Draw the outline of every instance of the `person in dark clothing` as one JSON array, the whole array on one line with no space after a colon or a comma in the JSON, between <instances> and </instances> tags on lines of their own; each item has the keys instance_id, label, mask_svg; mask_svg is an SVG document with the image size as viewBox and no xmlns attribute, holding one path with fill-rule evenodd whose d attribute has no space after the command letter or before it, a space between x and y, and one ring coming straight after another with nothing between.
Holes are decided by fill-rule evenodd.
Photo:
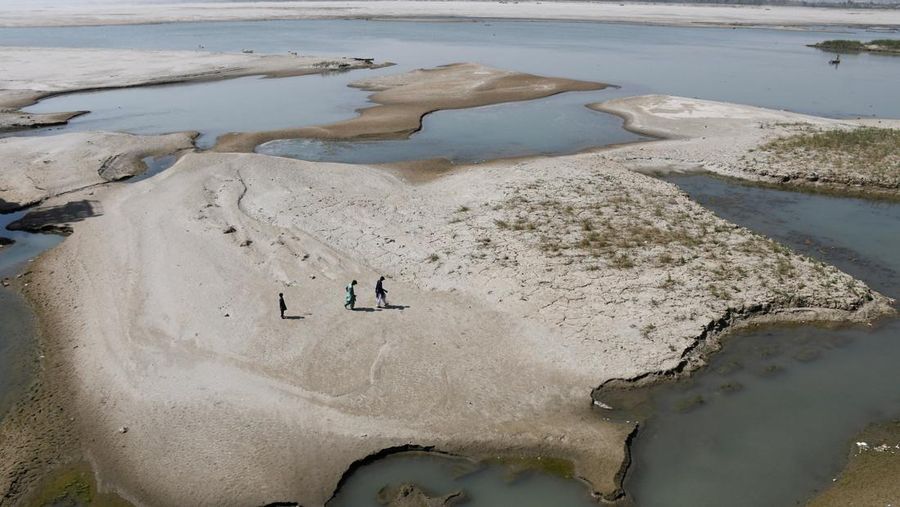
<instances>
[{"instance_id":1,"label":"person in dark clothing","mask_svg":"<svg viewBox=\"0 0 900 507\"><path fill-rule=\"evenodd\" d=\"M283 293L279 293L279 304L281 320L285 318L285 312L287 309L287 307L283 297Z\"/></svg>"},{"instance_id":2,"label":"person in dark clothing","mask_svg":"<svg viewBox=\"0 0 900 507\"><path fill-rule=\"evenodd\" d=\"M376 301L376 305L379 309L387 306L386 298L387 290L383 288L383 282L386 278L382 275L376 283L375 289Z\"/></svg>"}]
</instances>

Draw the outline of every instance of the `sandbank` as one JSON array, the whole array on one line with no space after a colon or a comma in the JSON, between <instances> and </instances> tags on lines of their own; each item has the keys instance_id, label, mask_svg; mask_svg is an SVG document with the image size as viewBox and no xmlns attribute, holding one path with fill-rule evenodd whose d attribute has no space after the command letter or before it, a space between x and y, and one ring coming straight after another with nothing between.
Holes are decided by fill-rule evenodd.
<instances>
[{"instance_id":1,"label":"sandbank","mask_svg":"<svg viewBox=\"0 0 900 507\"><path fill-rule=\"evenodd\" d=\"M232 78L251 75L288 76L377 67L374 63L352 58L323 58L297 55L264 55L237 53L216 53L200 51L163 51L61 48L0 47L0 122L0 131L60 124L84 111L45 114L24 113L18 110L44 97L77 91Z\"/></svg>"},{"instance_id":2,"label":"sandbank","mask_svg":"<svg viewBox=\"0 0 900 507\"><path fill-rule=\"evenodd\" d=\"M450 19L458 18L529 19L612 22L692 26L763 26L786 27L836 26L893 27L900 26L900 11L892 9L815 8L791 6L762 6L666 4L618 2L517 1L513 2L465 1L389 1L372 0L343 2L327 1L247 2L212 3L142 4L137 5L93 4L44 8L23 3L4 10L0 15L0 26L57 26L212 21L287 19Z\"/></svg>"},{"instance_id":3,"label":"sandbank","mask_svg":"<svg viewBox=\"0 0 900 507\"><path fill-rule=\"evenodd\" d=\"M221 152L250 152L258 145L271 140L291 138L312 138L338 140L359 139L402 139L421 129L422 117L434 111L475 107L506 102L536 99L570 91L586 91L607 88L607 84L539 76L502 70L469 63L458 63L430 69L421 69L402 74L377 77L355 81L350 86L374 92L368 99L378 105L359 110L357 117L328 125L261 132L227 134L220 136L214 149Z\"/></svg>"},{"instance_id":4,"label":"sandbank","mask_svg":"<svg viewBox=\"0 0 900 507\"><path fill-rule=\"evenodd\" d=\"M607 499L619 498L632 425L610 422L591 404L591 389L608 380L682 368L727 325L752 319L815 320L865 320L889 311L884 298L836 269L789 252L773 242L716 218L673 186L629 170L600 153L496 163L456 171L417 186L375 167L303 162L251 154L190 153L161 175L97 195L103 214L75 224L75 234L34 263L25 292L36 303L49 338L73 345L63 360L71 372L72 410L84 449L103 479L126 498L147 504L296 502L322 506L350 464L386 448L418 445L470 456L546 456L574 460L576 473ZM598 233L604 216L626 242L609 252L592 240L583 246L584 221L593 215ZM388 276L393 309L376 311L367 288L380 273ZM351 278L360 280L360 312L343 309L343 287ZM285 292L292 320L277 319L276 293ZM534 223L516 227L519 215Z\"/></svg>"},{"instance_id":5,"label":"sandbank","mask_svg":"<svg viewBox=\"0 0 900 507\"><path fill-rule=\"evenodd\" d=\"M819 164L773 164L760 148L771 140L806 132L822 132L832 130L851 130L859 127L900 128L900 120L884 119L833 119L743 105L690 98L658 95L621 98L590 105L592 109L622 116L625 120L625 127L632 131L665 139L661 141L607 150L612 157L633 169L646 172L703 170L726 176L798 188L895 199L900 198L900 185L895 177L853 166L830 167Z\"/></svg>"}]
</instances>

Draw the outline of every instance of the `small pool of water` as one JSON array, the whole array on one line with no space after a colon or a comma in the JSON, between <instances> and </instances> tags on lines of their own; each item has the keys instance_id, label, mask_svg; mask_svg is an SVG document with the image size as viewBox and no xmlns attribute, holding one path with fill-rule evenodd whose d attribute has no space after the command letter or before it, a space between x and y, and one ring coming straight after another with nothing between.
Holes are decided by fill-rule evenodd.
<instances>
[{"instance_id":1,"label":"small pool of water","mask_svg":"<svg viewBox=\"0 0 900 507\"><path fill-rule=\"evenodd\" d=\"M466 459L424 452L407 452L388 456L360 468L350 475L327 507L382 507L385 503L379 503L378 494L383 488L396 488L404 484L414 484L430 496L442 496L460 491L466 496L457 504L475 507L496 507L505 506L528 507L595 507L599 504L590 495L588 487L580 482L536 471L517 471L507 466L492 464L478 464Z\"/></svg>"},{"instance_id":2,"label":"small pool of water","mask_svg":"<svg viewBox=\"0 0 900 507\"><path fill-rule=\"evenodd\" d=\"M710 365L683 382L663 385L604 400L621 409L616 417L647 419L633 445L633 464L625 487L641 507L797 505L828 485L844 464L850 439L869 423L900 416L900 320L892 319L875 325L833 329L781 326L740 333L727 338L725 347L711 358ZM728 220L770 236L806 254L837 265L890 296L900 293L897 275L900 268L900 204L761 188L707 175L674 175L666 177L696 200Z\"/></svg>"},{"instance_id":3,"label":"small pool of water","mask_svg":"<svg viewBox=\"0 0 900 507\"><path fill-rule=\"evenodd\" d=\"M426 116L421 130L405 140L357 141L326 141L311 139L295 139L271 141L256 148L258 153L316 161L352 163L386 163L440 158L456 163L475 163L494 159L525 156L569 154L594 147L648 139L622 129L623 121L618 117L588 109L585 104L607 100L621 95L621 90L609 89L603 91L566 93L539 100L508 103L469 109L441 111Z\"/></svg>"}]
</instances>

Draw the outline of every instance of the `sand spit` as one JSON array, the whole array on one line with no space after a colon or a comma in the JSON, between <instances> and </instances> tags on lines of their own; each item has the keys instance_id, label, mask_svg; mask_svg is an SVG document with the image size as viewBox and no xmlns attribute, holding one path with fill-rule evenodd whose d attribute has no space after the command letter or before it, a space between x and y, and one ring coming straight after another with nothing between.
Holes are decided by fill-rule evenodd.
<instances>
[{"instance_id":1,"label":"sand spit","mask_svg":"<svg viewBox=\"0 0 900 507\"><path fill-rule=\"evenodd\" d=\"M421 69L402 74L354 81L351 86L374 92L369 99L379 105L359 110L359 116L329 125L262 132L227 134L219 137L214 151L227 152L250 152L258 145L271 140L288 138L351 139L402 139L419 130L423 116L438 110L475 107L505 102L536 99L570 91L602 90L607 84L538 76L496 69L470 63L459 63L428 69Z\"/></svg>"},{"instance_id":2,"label":"sand spit","mask_svg":"<svg viewBox=\"0 0 900 507\"><path fill-rule=\"evenodd\" d=\"M157 156L193 148L193 133L182 133L154 136L142 136L112 133L69 133L48 137L15 137L0 139L0 212L10 211L35 204L50 198L78 190L138 175L147 168L141 159L150 156Z\"/></svg>"},{"instance_id":3,"label":"sand spit","mask_svg":"<svg viewBox=\"0 0 900 507\"><path fill-rule=\"evenodd\" d=\"M774 184L845 193L900 198L900 187L894 177L853 166L831 166L809 163L774 164L760 148L774 139L806 132L820 132L838 129L847 130L868 126L887 128L900 128L900 121L884 119L838 120L743 105L672 96L652 95L617 99L588 106L594 109L622 116L629 130L666 139L662 141L621 147L607 152L614 159L640 171L681 171L704 170L727 176Z\"/></svg>"},{"instance_id":4,"label":"sand spit","mask_svg":"<svg viewBox=\"0 0 900 507\"><path fill-rule=\"evenodd\" d=\"M44 97L74 91L220 79L252 75L289 76L376 67L376 65L352 58L324 58L288 55L267 55L181 51L150 51L128 50L0 47L0 130L59 124L83 112L64 112L41 115L25 113L18 110Z\"/></svg>"},{"instance_id":5,"label":"sand spit","mask_svg":"<svg viewBox=\"0 0 900 507\"><path fill-rule=\"evenodd\" d=\"M193 3L126 5L101 3L45 9L24 3L11 6L0 13L0 26L60 26L151 23L183 21L224 21L228 20L386 18L425 19L472 18L570 20L701 26L782 26L789 27L826 25L900 27L900 12L894 9L858 9L779 6L697 5L607 2L535 1L500 2L476 1L357 1L344 2L329 1L231 2L226 7L219 3Z\"/></svg>"},{"instance_id":6,"label":"sand spit","mask_svg":"<svg viewBox=\"0 0 900 507\"><path fill-rule=\"evenodd\" d=\"M634 377L679 366L711 324L730 312L792 320L865 320L887 311L884 298L839 270L797 255L768 240L717 218L671 185L631 171L600 153L487 164L415 185L378 168L306 162L251 154L191 153L161 175L130 185L105 189L96 196L105 213L75 224L75 234L34 263L24 291L37 305L49 341L62 343L73 417L85 451L104 480L129 499L153 505L226 503L247 505L290 500L305 505L323 505L349 465L390 446L419 445L474 457L540 455L574 460L577 472L604 498L618 498L631 425L608 422L591 404L591 389L609 379ZM370 288L379 273L388 275L392 309L375 311ZM360 312L343 310L343 285L359 279ZM285 292L291 320L277 319L276 293Z\"/></svg>"}]
</instances>

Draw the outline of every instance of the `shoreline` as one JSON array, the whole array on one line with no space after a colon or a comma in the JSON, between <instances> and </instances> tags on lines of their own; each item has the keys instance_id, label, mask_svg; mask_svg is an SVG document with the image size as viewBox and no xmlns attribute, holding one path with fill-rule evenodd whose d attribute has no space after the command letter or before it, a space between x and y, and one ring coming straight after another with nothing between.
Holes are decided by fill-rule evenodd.
<instances>
[{"instance_id":1,"label":"shoreline","mask_svg":"<svg viewBox=\"0 0 900 507\"><path fill-rule=\"evenodd\" d=\"M852 9L835 7L764 6L595 2L519 2L513 3L460 1L430 2L424 1L381 0L367 2L299 1L287 2L231 3L227 15L216 11L216 4L192 3L171 5L167 4L111 7L107 6L91 6L72 9L41 10L24 8L0 14L0 27L94 26L180 22L321 19L390 19L420 21L431 19L464 19L585 21L677 26L726 27L769 27L780 28L853 26L889 28L900 26L900 9Z\"/></svg>"},{"instance_id":2,"label":"shoreline","mask_svg":"<svg viewBox=\"0 0 900 507\"><path fill-rule=\"evenodd\" d=\"M374 104L357 110L357 116L331 124L242 133L226 133L218 138L212 151L223 153L231 152L250 153L263 144L270 141L301 138L343 141L405 139L421 129L424 116L442 110L461 109L544 98L564 92L602 90L612 85L603 83L582 81L506 71L471 63L454 63L433 68L413 70L407 73L353 81L349 86L371 92L367 100Z\"/></svg>"},{"instance_id":3,"label":"shoreline","mask_svg":"<svg viewBox=\"0 0 900 507\"><path fill-rule=\"evenodd\" d=\"M11 132L64 124L87 111L43 113L28 113L21 110L44 99L65 94L107 90L213 81L252 76L275 77L291 77L324 73L338 70L345 71L383 68L391 63L372 63L351 57L335 58L266 54L216 53L200 51L122 50L116 49L18 47L0 47L0 65L7 65L16 71L0 77L0 132ZM104 78L104 73L115 77Z\"/></svg>"},{"instance_id":4,"label":"shoreline","mask_svg":"<svg viewBox=\"0 0 900 507\"><path fill-rule=\"evenodd\" d=\"M708 172L718 176L754 183L772 188L896 202L900 199L900 188L890 181L852 181L853 175L846 172L849 183L839 179L841 172L828 176L812 170L795 174L756 172L745 161L747 156L769 141L794 134L806 127L822 132L875 126L890 129L900 129L900 119L836 119L717 101L660 95L647 95L621 98L587 105L591 109L620 117L624 120L623 128L637 134L650 136L658 139L645 144L645 149L631 149L627 146L619 150L611 150L614 157L639 172L650 174L669 171L684 172ZM711 139L707 145L719 147L720 152L696 148L698 140Z\"/></svg>"}]
</instances>

